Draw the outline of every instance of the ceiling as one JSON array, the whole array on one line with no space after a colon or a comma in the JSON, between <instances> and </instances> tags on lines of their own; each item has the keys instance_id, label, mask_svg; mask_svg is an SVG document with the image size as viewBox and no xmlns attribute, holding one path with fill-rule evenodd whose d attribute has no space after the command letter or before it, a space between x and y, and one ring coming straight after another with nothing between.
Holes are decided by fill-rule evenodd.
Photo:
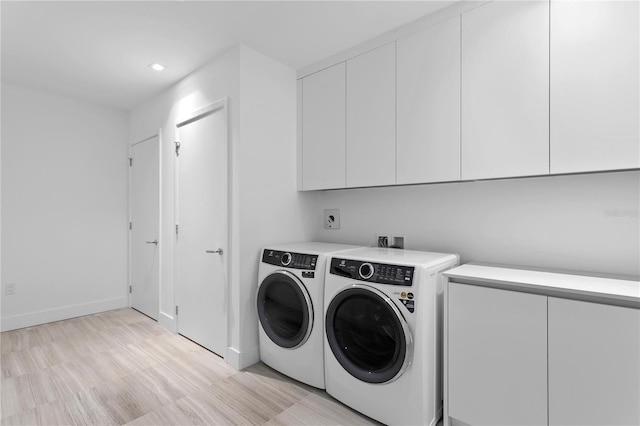
<instances>
[{"instance_id":1,"label":"ceiling","mask_svg":"<svg viewBox=\"0 0 640 426\"><path fill-rule=\"evenodd\" d=\"M38 1L4 1L0 2L1 24L1 61L2 81L77 98L127 110L178 81L233 45L244 43L297 70L449 5L452 1ZM157 61L167 67L162 73L151 70L147 65Z\"/></svg>"}]
</instances>

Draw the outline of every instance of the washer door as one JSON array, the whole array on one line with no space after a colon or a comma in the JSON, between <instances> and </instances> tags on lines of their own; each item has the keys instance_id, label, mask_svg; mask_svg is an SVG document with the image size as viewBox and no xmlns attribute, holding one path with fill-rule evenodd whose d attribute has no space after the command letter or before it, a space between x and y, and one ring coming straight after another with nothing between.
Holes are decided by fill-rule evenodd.
<instances>
[{"instance_id":1,"label":"washer door","mask_svg":"<svg viewBox=\"0 0 640 426\"><path fill-rule=\"evenodd\" d=\"M285 271L276 271L265 278L260 285L257 297L257 305L258 315L262 328L270 339L279 346L285 348L295 348L305 343L311 332L313 324L313 310L309 294L301 281L292 273Z\"/></svg>"},{"instance_id":2,"label":"washer door","mask_svg":"<svg viewBox=\"0 0 640 426\"><path fill-rule=\"evenodd\" d=\"M379 290L369 286L355 284L336 295L328 306L326 316L326 332L329 345L336 359L349 374L365 382L372 383L383 383L390 382L401 376L411 362L413 343L408 325L392 300Z\"/></svg>"}]
</instances>

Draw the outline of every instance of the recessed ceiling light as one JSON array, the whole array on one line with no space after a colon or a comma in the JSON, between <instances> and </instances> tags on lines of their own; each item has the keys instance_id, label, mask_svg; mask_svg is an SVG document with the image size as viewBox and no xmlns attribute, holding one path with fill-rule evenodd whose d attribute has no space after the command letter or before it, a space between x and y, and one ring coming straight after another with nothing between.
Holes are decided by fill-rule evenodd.
<instances>
[{"instance_id":1,"label":"recessed ceiling light","mask_svg":"<svg viewBox=\"0 0 640 426\"><path fill-rule=\"evenodd\" d=\"M149 67L157 71L161 71L165 69L165 66L161 64L154 62L150 64L149 63Z\"/></svg>"}]
</instances>

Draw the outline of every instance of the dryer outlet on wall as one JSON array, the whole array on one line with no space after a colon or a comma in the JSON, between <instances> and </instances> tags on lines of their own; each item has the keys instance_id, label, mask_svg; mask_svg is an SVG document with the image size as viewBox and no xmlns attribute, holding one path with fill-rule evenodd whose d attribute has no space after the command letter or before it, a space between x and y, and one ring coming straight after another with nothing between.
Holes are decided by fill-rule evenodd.
<instances>
[{"instance_id":1,"label":"dryer outlet on wall","mask_svg":"<svg viewBox=\"0 0 640 426\"><path fill-rule=\"evenodd\" d=\"M323 212L323 225L324 229L340 229L340 209L325 209Z\"/></svg>"}]
</instances>

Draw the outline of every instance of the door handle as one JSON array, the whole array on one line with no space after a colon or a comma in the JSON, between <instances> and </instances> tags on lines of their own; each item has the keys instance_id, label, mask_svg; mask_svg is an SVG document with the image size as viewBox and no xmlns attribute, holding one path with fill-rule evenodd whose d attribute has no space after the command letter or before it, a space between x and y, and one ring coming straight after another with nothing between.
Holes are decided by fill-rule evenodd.
<instances>
[{"instance_id":1,"label":"door handle","mask_svg":"<svg viewBox=\"0 0 640 426\"><path fill-rule=\"evenodd\" d=\"M218 250L206 250L206 253L213 254L217 254L222 255L223 253L223 249L221 248L216 249Z\"/></svg>"},{"instance_id":2,"label":"door handle","mask_svg":"<svg viewBox=\"0 0 640 426\"><path fill-rule=\"evenodd\" d=\"M156 240L152 240L154 241L145 241L146 244L153 244L158 245L158 241Z\"/></svg>"}]
</instances>

